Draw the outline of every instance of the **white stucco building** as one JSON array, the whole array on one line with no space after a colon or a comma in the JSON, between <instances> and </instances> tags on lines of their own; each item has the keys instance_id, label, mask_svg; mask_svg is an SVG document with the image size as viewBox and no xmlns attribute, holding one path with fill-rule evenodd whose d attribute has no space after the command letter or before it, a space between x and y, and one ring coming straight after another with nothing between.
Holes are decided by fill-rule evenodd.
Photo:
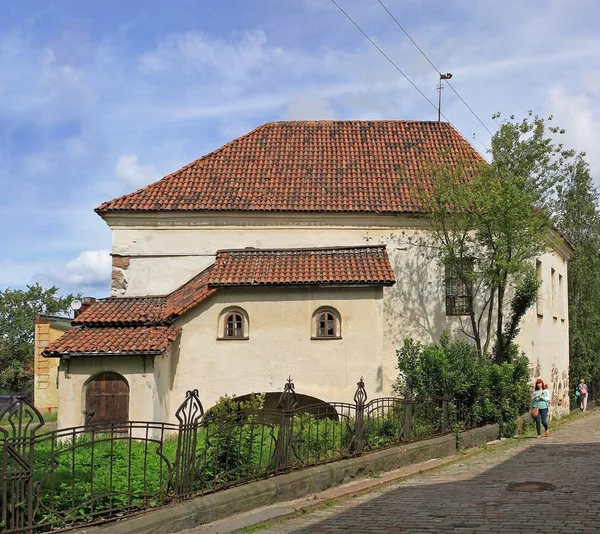
<instances>
[{"instance_id":1,"label":"white stucco building","mask_svg":"<svg viewBox=\"0 0 600 534\"><path fill-rule=\"evenodd\" d=\"M444 270L409 244L409 237L427 233L427 223L418 213L412 192L417 184L426 185L428 164L482 159L466 140L447 123L400 121L302 121L265 124L147 187L101 205L97 210L112 230L113 273L111 298L100 300L75 319L75 327L45 350L46 357L60 357L59 402L59 427L112 418L170 421L188 389L198 389L205 407L210 407L222 394L280 391L289 374L293 377L298 392L325 400L350 400L362 375L371 397L389 395L396 376L396 350L407 336L428 342L437 341L444 330L460 336L461 297L447 287ZM567 262L572 248L561 241L554 250L538 259L537 266L542 283L537 306L532 307L523 320L518 342L530 359L532 376L542 376L552 387L555 410L568 410Z\"/></svg>"}]
</instances>

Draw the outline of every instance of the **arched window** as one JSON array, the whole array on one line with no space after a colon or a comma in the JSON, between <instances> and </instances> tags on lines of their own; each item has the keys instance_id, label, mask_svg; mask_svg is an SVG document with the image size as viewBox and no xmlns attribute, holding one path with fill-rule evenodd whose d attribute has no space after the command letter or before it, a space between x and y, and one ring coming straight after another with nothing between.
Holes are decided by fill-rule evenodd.
<instances>
[{"instance_id":1,"label":"arched window","mask_svg":"<svg viewBox=\"0 0 600 534\"><path fill-rule=\"evenodd\" d=\"M227 308L220 313L218 339L231 340L239 340L248 339L248 317L245 311L239 308Z\"/></svg>"},{"instance_id":2,"label":"arched window","mask_svg":"<svg viewBox=\"0 0 600 534\"><path fill-rule=\"evenodd\" d=\"M321 309L316 312L313 319L313 338L320 339L333 339L341 337L341 323L339 314L334 310L330 308L324 308L326 309Z\"/></svg>"},{"instance_id":3,"label":"arched window","mask_svg":"<svg viewBox=\"0 0 600 534\"><path fill-rule=\"evenodd\" d=\"M240 338L244 337L243 322L243 316L239 313L231 313L226 316L225 325L225 330L224 337L231 338Z\"/></svg>"}]
</instances>

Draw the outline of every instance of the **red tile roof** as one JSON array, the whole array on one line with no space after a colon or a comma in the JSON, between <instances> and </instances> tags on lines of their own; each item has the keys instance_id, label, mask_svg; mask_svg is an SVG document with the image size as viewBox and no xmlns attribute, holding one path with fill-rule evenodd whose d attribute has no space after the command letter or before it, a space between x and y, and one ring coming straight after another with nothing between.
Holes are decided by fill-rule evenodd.
<instances>
[{"instance_id":1,"label":"red tile roof","mask_svg":"<svg viewBox=\"0 0 600 534\"><path fill-rule=\"evenodd\" d=\"M217 289L208 286L208 280L212 266L211 266L168 295L160 296L126 297L113 297L99 300L73 320L72 325L103 326L127 326L168 324L214 293Z\"/></svg>"},{"instance_id":2,"label":"red tile roof","mask_svg":"<svg viewBox=\"0 0 600 534\"><path fill-rule=\"evenodd\" d=\"M217 252L215 263L169 295L153 297L119 297L98 300L72 322L76 325L99 326L126 326L160 324L168 324L207 298L223 286L241 286L274 285L282 286L336 284L391 285L395 283L394 274L384 245L333 248L264 250L259 249L230 250Z\"/></svg>"},{"instance_id":3,"label":"red tile roof","mask_svg":"<svg viewBox=\"0 0 600 534\"><path fill-rule=\"evenodd\" d=\"M454 165L474 165L484 161L474 148L449 124L441 122L409 121L290 121L265 124L158 181L135 192L104 203L95 210L101 214L114 211L250 211L408 213L418 211L412 191L418 183L426 188L428 184L427 171L428 165L438 162Z\"/></svg>"},{"instance_id":4,"label":"red tile roof","mask_svg":"<svg viewBox=\"0 0 600 534\"><path fill-rule=\"evenodd\" d=\"M135 325L155 324L162 322L164 314L166 297L123 297L121 298L113 298L99 299L73 320L72 325L78 325L99 326L112 324Z\"/></svg>"},{"instance_id":5,"label":"red tile roof","mask_svg":"<svg viewBox=\"0 0 600 534\"><path fill-rule=\"evenodd\" d=\"M259 250L243 250L221 251L218 255L209 275L208 282L210 286L282 285L327 284L372 284L391 285L396 281L384 246L364 246L349 248Z\"/></svg>"},{"instance_id":6,"label":"red tile roof","mask_svg":"<svg viewBox=\"0 0 600 534\"><path fill-rule=\"evenodd\" d=\"M145 353L160 353L168 348L169 343L177 339L181 331L181 327L171 326L133 327L89 328L73 328L64 334L45 349L44 356L73 355L96 355L117 354L121 355Z\"/></svg>"},{"instance_id":7,"label":"red tile roof","mask_svg":"<svg viewBox=\"0 0 600 534\"><path fill-rule=\"evenodd\" d=\"M167 320L172 320L182 315L217 291L217 288L210 287L209 282L211 274L215 264L197 275L182 286L173 292L166 298L166 302L164 310L164 318Z\"/></svg>"}]
</instances>

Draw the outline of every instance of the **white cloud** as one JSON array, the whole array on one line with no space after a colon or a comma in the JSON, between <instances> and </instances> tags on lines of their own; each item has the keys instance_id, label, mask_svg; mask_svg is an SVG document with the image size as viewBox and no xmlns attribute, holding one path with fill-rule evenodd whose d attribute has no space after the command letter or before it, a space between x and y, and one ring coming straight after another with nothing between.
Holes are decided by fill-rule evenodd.
<instances>
[{"instance_id":1,"label":"white cloud","mask_svg":"<svg viewBox=\"0 0 600 534\"><path fill-rule=\"evenodd\" d=\"M75 258L66 262L62 269L57 269L47 270L43 275L44 280L50 284L54 284L60 287L63 292L81 292L100 291L108 292L110 285L110 281L112 266L112 262L109 250L101 249L99 250L84 250Z\"/></svg>"},{"instance_id":2,"label":"white cloud","mask_svg":"<svg viewBox=\"0 0 600 534\"><path fill-rule=\"evenodd\" d=\"M26 264L20 263L9 259L0 260L0 289L7 287L17 288L32 283L33 272L35 271L36 267Z\"/></svg>"},{"instance_id":3,"label":"white cloud","mask_svg":"<svg viewBox=\"0 0 600 534\"><path fill-rule=\"evenodd\" d=\"M335 114L330 103L327 99L311 95L300 95L291 99L286 108L282 114L282 118L286 120L331 120L335 118Z\"/></svg>"},{"instance_id":4,"label":"white cloud","mask_svg":"<svg viewBox=\"0 0 600 534\"><path fill-rule=\"evenodd\" d=\"M549 92L547 106L549 113L553 115L555 124L566 130L565 141L565 147L586 152L586 159L590 165L590 169L597 185L600 183L600 154L597 148L597 137L600 130L600 113L596 111L589 96L583 93L570 93L563 87L553 87Z\"/></svg>"},{"instance_id":5,"label":"white cloud","mask_svg":"<svg viewBox=\"0 0 600 534\"><path fill-rule=\"evenodd\" d=\"M123 154L118 159L115 166L115 173L119 178L136 187L143 185L146 185L156 180L157 176L156 171L152 165L139 165L137 156L134 154Z\"/></svg>"},{"instance_id":6,"label":"white cloud","mask_svg":"<svg viewBox=\"0 0 600 534\"><path fill-rule=\"evenodd\" d=\"M153 74L171 70L184 69L184 73L206 73L209 69L219 74L221 78L233 82L239 82L248 79L249 75L258 73L276 63L280 63L287 54L284 50L269 46L264 31L246 31L238 41L230 41L213 38L201 32L189 32L181 34L173 34L161 42L154 50L141 55L139 62L139 69L142 74Z\"/></svg>"}]
</instances>

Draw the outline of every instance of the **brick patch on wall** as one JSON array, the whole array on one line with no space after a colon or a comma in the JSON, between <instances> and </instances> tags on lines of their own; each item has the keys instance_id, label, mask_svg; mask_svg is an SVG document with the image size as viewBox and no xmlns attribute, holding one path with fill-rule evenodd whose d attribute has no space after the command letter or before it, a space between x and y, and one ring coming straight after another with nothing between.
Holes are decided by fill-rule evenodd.
<instances>
[{"instance_id":1,"label":"brick patch on wall","mask_svg":"<svg viewBox=\"0 0 600 534\"><path fill-rule=\"evenodd\" d=\"M113 268L117 268L125 270L128 269L129 265L130 257L128 256L124 256L112 254L112 266Z\"/></svg>"}]
</instances>

